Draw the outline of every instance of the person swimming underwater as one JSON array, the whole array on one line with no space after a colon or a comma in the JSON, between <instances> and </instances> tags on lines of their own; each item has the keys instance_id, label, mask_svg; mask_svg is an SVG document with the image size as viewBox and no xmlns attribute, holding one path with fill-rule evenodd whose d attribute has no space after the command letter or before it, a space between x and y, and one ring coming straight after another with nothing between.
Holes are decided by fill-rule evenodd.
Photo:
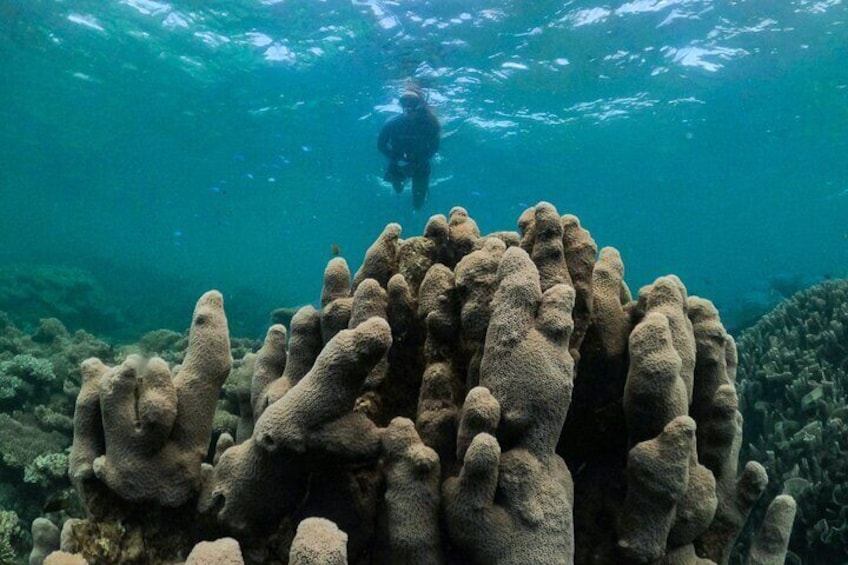
<instances>
[{"instance_id":1,"label":"person swimming underwater","mask_svg":"<svg viewBox=\"0 0 848 565\"><path fill-rule=\"evenodd\" d=\"M406 179L411 177L412 185L413 208L418 211L425 203L429 193L429 181L431 170L430 160L440 147L441 125L419 88L409 87L400 95L400 104L403 110L402 114L394 116L387 121L379 133L377 147L389 160L383 179L391 183L396 193L402 193Z\"/></svg>"}]
</instances>

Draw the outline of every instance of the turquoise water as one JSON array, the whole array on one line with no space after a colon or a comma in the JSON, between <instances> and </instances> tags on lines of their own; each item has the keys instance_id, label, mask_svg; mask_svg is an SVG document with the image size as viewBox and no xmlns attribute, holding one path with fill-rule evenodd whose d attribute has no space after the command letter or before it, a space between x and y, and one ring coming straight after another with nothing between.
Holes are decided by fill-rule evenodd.
<instances>
[{"instance_id":1,"label":"turquoise water","mask_svg":"<svg viewBox=\"0 0 848 565\"><path fill-rule=\"evenodd\" d=\"M551 201L561 213L576 213L600 245L617 246L625 259L627 283L636 288L669 271L679 274L691 292L712 298L728 317L775 297L775 281L811 281L848 275L848 7L842 0L730 1L535 2L327 0L298 1L4 0L0 12L0 266L31 263L77 267L89 271L114 298L188 322L194 298L209 287L223 290L236 332L260 336L270 309L316 301L331 246L338 245L353 269L386 223L399 220L408 236L418 234L427 216L464 205L485 231L514 228L520 211L540 200ZM412 76L425 86L444 127L442 149L434 163L431 197L422 214L412 216L409 191L398 198L381 180L384 163L374 146L378 129L394 113L401 84ZM147 324L172 324L166 315Z\"/></svg>"}]
</instances>

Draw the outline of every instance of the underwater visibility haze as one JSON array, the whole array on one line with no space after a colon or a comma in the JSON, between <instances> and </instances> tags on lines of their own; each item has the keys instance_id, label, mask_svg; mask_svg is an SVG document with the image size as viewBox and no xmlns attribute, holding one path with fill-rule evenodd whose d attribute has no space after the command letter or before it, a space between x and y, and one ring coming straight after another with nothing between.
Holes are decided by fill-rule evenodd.
<instances>
[{"instance_id":1,"label":"underwater visibility haze","mask_svg":"<svg viewBox=\"0 0 848 565\"><path fill-rule=\"evenodd\" d=\"M543 200L579 217L601 246L616 245L627 263L626 281L635 289L666 273L678 273L691 293L711 297L730 323L742 323L746 307L771 306L782 281L801 287L825 278L846 276L848 240L848 7L842 0L741 1L637 0L627 2L537 1L226 0L219 2L131 0L6 0L0 3L0 266L53 265L90 272L110 299L158 314L126 337L175 322L181 331L195 297L213 287L224 293L234 335L261 336L273 308L317 302L322 268L339 251L355 270L368 246L388 221L402 223L405 237L419 234L428 216L463 205L486 232L512 228L521 210ZM421 84L444 127L441 149L434 162L429 202L413 216L409 191L398 197L382 179L384 160L375 147L380 126L399 110L398 95L409 78Z\"/></svg>"},{"instance_id":2,"label":"underwater visibility haze","mask_svg":"<svg viewBox=\"0 0 848 565\"><path fill-rule=\"evenodd\" d=\"M328 500L343 519L332 537L358 564L392 549L376 532L378 501L404 469L428 470L429 513L385 499L405 524L440 555L549 555L581 564L623 554L646 562L688 554L741 563L733 542L749 508L767 487L738 541L758 551L760 524L782 563L790 530L789 563L848 563L848 405L848 2L844 0L524 0L0 0L0 565L47 548L39 533L72 524L64 543L111 564L145 546L147 563L171 562L220 528L268 527L277 533L240 539L248 563L284 562L307 515ZM401 195L385 180L377 133L400 109L401 92L414 82L443 126L425 205L413 212L409 183ZM274 325L256 357L275 310L318 303L327 262L340 254L354 273L387 223L401 223L404 239L420 234L429 217L463 206L483 234L530 225L523 242L536 256L459 226L448 243L417 237L401 252L387 243L368 259L382 267L403 253L407 268L393 285L374 267L351 298L342 261L333 261L326 309L299 308L286 355L286 332ZM470 494L454 478L484 464L497 507L546 514L546 520L512 520L518 528L538 526L539 537L508 537L464 524ZM95 532L86 548L80 506L128 526L125 547ZM677 477L637 456L655 439L681 448L656 459L676 464ZM658 499L654 483L685 485L659 519L641 511ZM136 443L137 417L150 398L163 423ZM493 433L462 435L477 409ZM206 446L215 445L212 474L200 475ZM568 264L544 252L568 240ZM684 527L655 536L660 518L671 529L673 512ZM349 515L353 498L372 510Z\"/></svg>"}]
</instances>

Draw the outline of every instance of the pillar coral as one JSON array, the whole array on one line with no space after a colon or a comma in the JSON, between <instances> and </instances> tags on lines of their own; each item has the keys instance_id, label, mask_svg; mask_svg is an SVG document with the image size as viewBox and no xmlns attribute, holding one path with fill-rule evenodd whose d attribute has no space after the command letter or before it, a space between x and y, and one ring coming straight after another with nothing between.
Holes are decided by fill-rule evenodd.
<instances>
[{"instance_id":1,"label":"pillar coral","mask_svg":"<svg viewBox=\"0 0 848 565\"><path fill-rule=\"evenodd\" d=\"M343 532L333 523L323 518L313 517L302 521L299 525L290 550L289 561L290 565L347 565L347 535Z\"/></svg>"},{"instance_id":2,"label":"pillar coral","mask_svg":"<svg viewBox=\"0 0 848 565\"><path fill-rule=\"evenodd\" d=\"M82 556L61 551L54 551L48 555L48 556L44 561L44 565L88 565L88 561L84 558Z\"/></svg>"},{"instance_id":3,"label":"pillar coral","mask_svg":"<svg viewBox=\"0 0 848 565\"><path fill-rule=\"evenodd\" d=\"M262 362L274 368L265 372L277 376L269 380L262 373L255 373L252 380L251 395L253 402L253 419L258 419L266 408L282 397L306 375L314 363L323 346L321 333L320 316L317 310L311 306L304 306L296 312L291 321L291 335L288 341L290 355L285 355L281 349L286 346L285 337L281 329L274 331L275 325L270 329L259 353L260 360L266 352L271 358Z\"/></svg>"},{"instance_id":4,"label":"pillar coral","mask_svg":"<svg viewBox=\"0 0 848 565\"><path fill-rule=\"evenodd\" d=\"M276 398L267 394L267 390L271 383L279 379L282 375L287 363L287 330L283 324L274 324L268 330L262 346L257 353L250 388L250 401L253 417L258 418L261 414ZM294 317L292 322L294 326Z\"/></svg>"},{"instance_id":5,"label":"pillar coral","mask_svg":"<svg viewBox=\"0 0 848 565\"><path fill-rule=\"evenodd\" d=\"M152 502L165 507L176 507L185 503L200 490L201 464L208 451L213 417L220 389L231 368L230 344L222 296L215 290L202 295L195 308L185 360L172 378L167 363L155 357L147 362L132 354L119 366L109 369L95 359L84 362L85 375L75 414L75 443L72 449L70 473L72 479L77 485L94 476L123 499L132 502ZM99 422L94 416L99 409L101 416Z\"/></svg>"},{"instance_id":6,"label":"pillar coral","mask_svg":"<svg viewBox=\"0 0 848 565\"><path fill-rule=\"evenodd\" d=\"M116 514L138 507L118 521L122 534L109 543L124 544L137 527L147 549L147 561L136 551L133 564L183 559L199 540L233 536L246 563L638 563L695 564L724 563L767 479L761 466L749 463L737 471L742 426L734 389L735 347L710 301L687 295L684 283L672 275L660 277L633 300L624 278L624 262L615 247L598 247L574 215L560 216L553 204L541 202L520 216L518 231L484 235L463 207L430 219L423 235L404 239L397 223L386 227L353 277L346 261L337 256L326 267L319 308L301 308L288 328L272 326L253 362L248 418L254 418L252 435L236 440L223 436L208 455L212 412L218 388L231 367L221 294L210 292L198 302L186 361L173 377L164 362L133 357L114 369L92 359L83 364L83 382L77 402L70 472L84 499L91 500L85 485L96 481L121 501ZM752 562L771 563L782 557L795 506L780 498L751 553ZM147 510L177 506L194 519L189 533L181 538L141 528ZM64 550L89 551L79 537L104 535L96 514L68 527L78 533Z\"/></svg>"},{"instance_id":7,"label":"pillar coral","mask_svg":"<svg viewBox=\"0 0 848 565\"><path fill-rule=\"evenodd\" d=\"M581 226L578 218L570 213L561 217L564 251L567 266L575 293L575 303L572 315L575 323L570 342L570 351L576 363L579 359L579 352L589 324L589 318L593 309L592 277L598 248L590 233Z\"/></svg>"},{"instance_id":8,"label":"pillar coral","mask_svg":"<svg viewBox=\"0 0 848 565\"><path fill-rule=\"evenodd\" d=\"M462 376L468 389L479 383L479 373L486 334L491 314L491 300L497 286L497 270L507 246L500 238L487 238L483 244L460 260L455 269L455 287L461 301L460 310L460 319L463 342L469 350L471 356L467 363L467 368Z\"/></svg>"},{"instance_id":9,"label":"pillar coral","mask_svg":"<svg viewBox=\"0 0 848 565\"><path fill-rule=\"evenodd\" d=\"M394 418L387 427L382 440L385 465L386 489L384 498L385 510L384 519L388 549L387 562L414 565L437 565L444 562L439 523L440 491L441 476L439 458L436 452L423 444L415 429L414 422L405 418Z\"/></svg>"},{"instance_id":10,"label":"pillar coral","mask_svg":"<svg viewBox=\"0 0 848 565\"><path fill-rule=\"evenodd\" d=\"M418 317L425 320L426 338L423 348L425 363L417 403L416 427L424 444L436 451L440 458L443 471L454 467L457 427L457 416L464 397L465 388L460 337L460 324L457 309L458 299L456 290L454 273L444 265L436 264L429 270L420 287L418 306Z\"/></svg>"},{"instance_id":11,"label":"pillar coral","mask_svg":"<svg viewBox=\"0 0 848 565\"><path fill-rule=\"evenodd\" d=\"M497 428L496 437L484 432L474 435L465 453L459 477L447 479L444 486L445 510L448 532L472 562L479 563L569 563L573 560L573 530L571 519L573 500L571 477L562 459L554 452L570 402L573 374L573 361L568 352L574 291L564 284L554 283L543 294L537 269L527 252L516 246L505 251L497 273L498 287L492 301L492 314L480 369L480 383L490 391L492 401L488 400L484 389L476 389L469 394L471 406L463 412L459 453L463 451L471 430L488 421Z\"/></svg>"},{"instance_id":12,"label":"pillar coral","mask_svg":"<svg viewBox=\"0 0 848 565\"><path fill-rule=\"evenodd\" d=\"M308 449L329 450L346 453L353 457L378 450L379 437L373 424L360 414L351 411L357 395L367 375L388 349L391 343L390 328L383 318L373 317L353 329L340 331L320 353L311 371L283 397L269 407L257 421L253 436L260 447L271 453L278 451L304 453Z\"/></svg>"},{"instance_id":13,"label":"pillar coral","mask_svg":"<svg viewBox=\"0 0 848 565\"><path fill-rule=\"evenodd\" d=\"M244 565L244 561L237 541L232 538L223 538L209 542L202 542L196 545L188 556L185 565Z\"/></svg>"}]
</instances>

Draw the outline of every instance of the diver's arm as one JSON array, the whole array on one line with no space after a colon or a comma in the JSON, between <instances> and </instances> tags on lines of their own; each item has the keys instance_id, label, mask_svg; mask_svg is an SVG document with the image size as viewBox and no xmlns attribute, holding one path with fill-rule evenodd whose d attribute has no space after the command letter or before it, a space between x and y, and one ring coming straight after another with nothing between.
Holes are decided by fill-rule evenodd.
<instances>
[{"instance_id":1,"label":"diver's arm","mask_svg":"<svg viewBox=\"0 0 848 565\"><path fill-rule=\"evenodd\" d=\"M439 150L440 146L441 129L440 127L436 127L433 133L432 141L431 146L431 152L430 156L432 157Z\"/></svg>"},{"instance_id":2,"label":"diver's arm","mask_svg":"<svg viewBox=\"0 0 848 565\"><path fill-rule=\"evenodd\" d=\"M392 137L393 121L391 120L384 125L379 134L377 144L378 150L388 158L393 161L397 161L400 157L397 153L390 148L390 141Z\"/></svg>"},{"instance_id":3,"label":"diver's arm","mask_svg":"<svg viewBox=\"0 0 848 565\"><path fill-rule=\"evenodd\" d=\"M426 151L427 159L431 159L439 149L440 145L441 129L440 125L437 119L433 118L429 125L428 137L426 145Z\"/></svg>"}]
</instances>

